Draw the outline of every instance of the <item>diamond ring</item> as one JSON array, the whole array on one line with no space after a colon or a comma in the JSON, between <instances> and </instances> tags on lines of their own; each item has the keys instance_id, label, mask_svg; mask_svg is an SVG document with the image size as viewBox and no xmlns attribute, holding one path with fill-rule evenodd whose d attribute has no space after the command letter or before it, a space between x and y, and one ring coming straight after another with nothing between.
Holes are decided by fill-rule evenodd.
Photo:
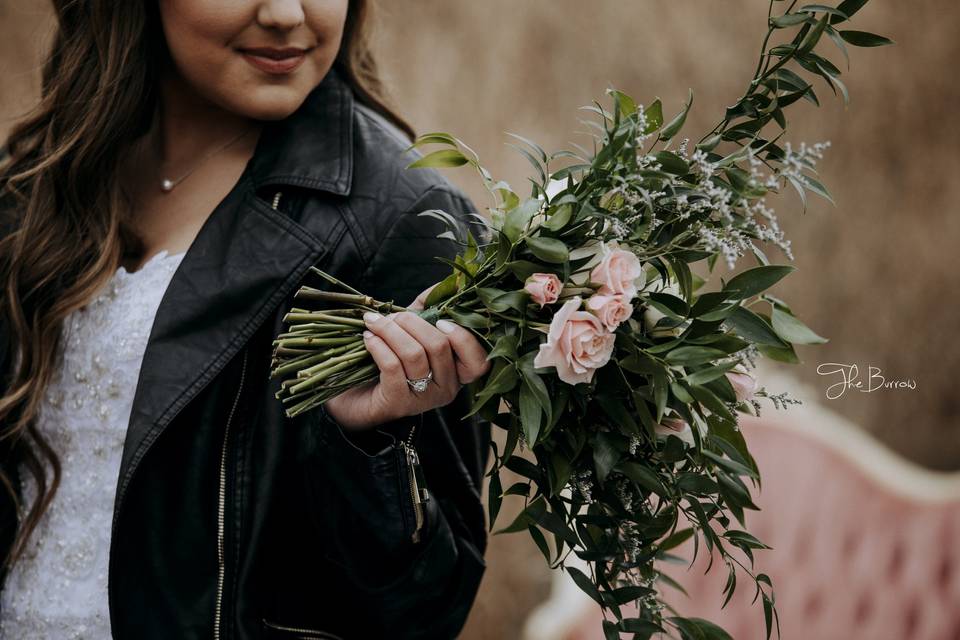
<instances>
[{"instance_id":1,"label":"diamond ring","mask_svg":"<svg viewBox=\"0 0 960 640\"><path fill-rule=\"evenodd\" d=\"M431 369L427 376L422 378L412 379L407 378L406 381L409 386L417 393L422 393L426 391L430 382L433 378L433 373Z\"/></svg>"}]
</instances>

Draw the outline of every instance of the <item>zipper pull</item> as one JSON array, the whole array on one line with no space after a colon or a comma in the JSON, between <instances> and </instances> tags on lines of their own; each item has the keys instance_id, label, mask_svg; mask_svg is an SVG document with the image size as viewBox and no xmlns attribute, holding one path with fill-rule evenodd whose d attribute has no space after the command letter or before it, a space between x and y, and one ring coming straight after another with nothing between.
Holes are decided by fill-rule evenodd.
<instances>
[{"instance_id":1,"label":"zipper pull","mask_svg":"<svg viewBox=\"0 0 960 640\"><path fill-rule=\"evenodd\" d=\"M410 487L411 498L413 503L416 523L411 539L415 543L419 542L421 530L423 526L425 518L424 514L425 510L424 503L429 500L429 494L425 486L425 481L417 453L412 444L418 424L413 424L405 441L401 441L405 460L408 472L408 483ZM423 417L422 412L419 421L422 425Z\"/></svg>"},{"instance_id":2,"label":"zipper pull","mask_svg":"<svg viewBox=\"0 0 960 640\"><path fill-rule=\"evenodd\" d=\"M281 191L278 191L274 196L272 203L272 208L278 211L278 207L279 203L282 193Z\"/></svg>"},{"instance_id":3,"label":"zipper pull","mask_svg":"<svg viewBox=\"0 0 960 640\"><path fill-rule=\"evenodd\" d=\"M408 443L404 441L403 446L407 466L409 482L416 520L416 526L411 538L414 543L419 542L424 522L425 503L430 499L425 483L422 470L417 453Z\"/></svg>"}]
</instances>

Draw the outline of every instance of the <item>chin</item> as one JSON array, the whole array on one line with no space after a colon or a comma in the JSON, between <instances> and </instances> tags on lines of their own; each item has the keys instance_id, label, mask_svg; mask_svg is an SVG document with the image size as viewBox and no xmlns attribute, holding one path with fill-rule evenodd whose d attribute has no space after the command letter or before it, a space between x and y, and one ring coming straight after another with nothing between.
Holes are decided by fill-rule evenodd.
<instances>
[{"instance_id":1,"label":"chin","mask_svg":"<svg viewBox=\"0 0 960 640\"><path fill-rule=\"evenodd\" d=\"M303 102L309 92L286 87L269 86L247 93L242 100L229 106L230 110L258 120L282 120L296 111Z\"/></svg>"}]
</instances>

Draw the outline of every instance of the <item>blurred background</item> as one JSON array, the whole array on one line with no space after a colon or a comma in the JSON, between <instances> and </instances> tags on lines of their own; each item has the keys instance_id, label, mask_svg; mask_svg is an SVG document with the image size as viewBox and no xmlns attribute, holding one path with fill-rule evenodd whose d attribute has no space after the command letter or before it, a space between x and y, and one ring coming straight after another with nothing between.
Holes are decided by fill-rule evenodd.
<instances>
[{"instance_id":1,"label":"blurred background","mask_svg":"<svg viewBox=\"0 0 960 640\"><path fill-rule=\"evenodd\" d=\"M904 473L918 490L901 492L898 499L954 514L960 507L952 488L960 462L960 434L955 423L960 399L955 390L955 372L960 366L960 347L949 331L958 327L960 280L956 267L960 231L958 166L960 130L954 111L960 92L952 71L960 54L960 8L950 1L884 2L873 0L847 27L888 36L897 44L873 49L850 48L850 72L838 51L823 47L841 70L852 97L847 109L819 79L814 83L822 108L800 101L792 111L789 139L795 144L830 140L831 146L817 167L837 206L810 194L805 215L794 191L769 200L793 244L797 271L774 289L811 328L831 341L824 345L798 347L801 365L777 365L765 383L771 392L805 390L806 410L794 423L809 417L811 431L839 423L866 437L820 438L829 447L842 441L847 462L878 461L864 475L870 500L890 489L890 478ZM752 74L764 35L767 3L760 0L709 2L666 0L484 0L394 0L380 3L377 46L383 71L397 106L419 132L442 130L455 134L477 151L485 167L525 196L529 164L508 145L507 131L522 133L550 151L591 142L579 120L592 116L578 107L606 99L603 91L613 85L645 104L659 96L669 117L680 108L690 87L696 99L683 133L695 141L721 118L724 107L741 95ZM519 638L529 611L557 593L557 585L527 534L490 537L487 575L463 638ZM50 25L46 4L37 0L0 0L0 138L39 95L38 68ZM865 381L869 366L879 368L886 380L911 380L916 388L848 392L832 400L824 392L836 379L817 375L819 363L857 364ZM491 204L477 175L462 167L445 174L471 195L480 211ZM939 636L923 636L914 625L892 637L960 637L960 626ZM783 637L811 637L798 616ZM955 585L952 569L937 565L939 584ZM497 524L504 527L516 512L507 501ZM763 402L770 421L786 421L772 406ZM937 605L960 610L960 600L936 601ZM784 264L788 258L771 249L770 259ZM811 486L809 500L830 488ZM871 615L855 603L851 615Z\"/></svg>"}]
</instances>

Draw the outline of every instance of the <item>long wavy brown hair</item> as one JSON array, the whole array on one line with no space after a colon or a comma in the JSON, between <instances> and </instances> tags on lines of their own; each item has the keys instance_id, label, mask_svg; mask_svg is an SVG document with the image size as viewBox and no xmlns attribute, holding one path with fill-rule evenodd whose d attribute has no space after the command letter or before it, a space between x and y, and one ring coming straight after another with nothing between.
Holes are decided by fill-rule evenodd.
<instances>
[{"instance_id":1,"label":"long wavy brown hair","mask_svg":"<svg viewBox=\"0 0 960 640\"><path fill-rule=\"evenodd\" d=\"M60 458L38 429L35 416L55 367L64 317L85 304L108 281L130 249L140 244L128 225L131 208L116 178L119 163L134 141L148 131L157 108L159 68L169 60L156 2L116 2L112 0L53 0L57 31L43 67L41 101L12 131L7 142L9 157L0 161L0 303L0 478L18 513L4 513L0 522L0 537L8 550L0 570L4 574L24 552L26 543L57 491L61 475ZM359 100L377 110L413 139L414 129L390 107L371 47L374 0L350 0L341 46L334 64L345 76ZM37 490L31 505L23 506L19 470L23 467L33 476Z\"/></svg>"}]
</instances>

